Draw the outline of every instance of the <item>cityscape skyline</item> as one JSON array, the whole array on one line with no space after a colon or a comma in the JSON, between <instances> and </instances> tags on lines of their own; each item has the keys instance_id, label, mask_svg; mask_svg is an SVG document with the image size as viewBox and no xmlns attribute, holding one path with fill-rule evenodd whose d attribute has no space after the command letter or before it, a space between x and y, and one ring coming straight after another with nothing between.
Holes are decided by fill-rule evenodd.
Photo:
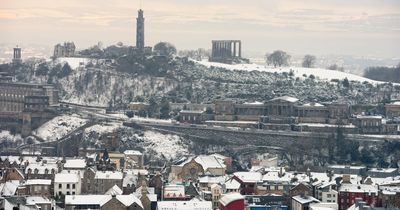
<instances>
[{"instance_id":1,"label":"cityscape skyline","mask_svg":"<svg viewBox=\"0 0 400 210\"><path fill-rule=\"evenodd\" d=\"M291 1L254 1L250 4L244 4L241 0L229 1L229 7L225 1L216 2L207 1L200 3L175 0L166 2L151 0L142 3L142 7L145 12L147 45L152 46L160 41L167 41L173 43L179 50L203 48L210 49L212 39L240 39L244 42L243 51L263 53L270 52L276 49L281 49L296 54L331 54L361 56L372 56L390 58L397 58L400 51L400 3L396 1L323 1L309 0L308 3L298 3ZM135 37L136 13L140 6L140 1L119 0L112 3L104 2L84 1L77 5L75 1L59 1L55 3L48 0L41 0L41 4L27 1L12 1L4 0L0 7L0 27L4 32L2 41L7 43L26 44L33 44L56 43L66 40L74 41L80 49L94 45L100 40L107 46L121 41L125 44L134 46L136 41Z\"/></svg>"}]
</instances>

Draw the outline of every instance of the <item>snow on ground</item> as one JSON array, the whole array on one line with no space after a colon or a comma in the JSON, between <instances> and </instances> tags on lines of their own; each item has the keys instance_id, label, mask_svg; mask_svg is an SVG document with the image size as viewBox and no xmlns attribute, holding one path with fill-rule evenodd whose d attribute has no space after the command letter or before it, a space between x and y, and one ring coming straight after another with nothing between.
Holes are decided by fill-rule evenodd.
<instances>
[{"instance_id":1,"label":"snow on ground","mask_svg":"<svg viewBox=\"0 0 400 210\"><path fill-rule=\"evenodd\" d=\"M0 132L0 143L6 141L10 142L10 141L12 142L21 141L23 140L20 134L14 135L13 135L8 131L3 130L1 131Z\"/></svg>"},{"instance_id":2,"label":"snow on ground","mask_svg":"<svg viewBox=\"0 0 400 210\"><path fill-rule=\"evenodd\" d=\"M33 134L42 138L45 140L50 141L54 141L63 137L81 126L83 126L87 121L86 119L82 119L79 115L74 114L72 115L66 115L58 116L47 122L33 132Z\"/></svg>"},{"instance_id":3,"label":"snow on ground","mask_svg":"<svg viewBox=\"0 0 400 210\"><path fill-rule=\"evenodd\" d=\"M340 80L346 78L351 81L351 80L363 82L366 81L373 84L384 83L382 82L373 80L360 76L348 73L338 71L319 68L313 68L291 67L279 67L275 68L271 66L262 65L254 64L237 64L233 65L214 62L204 61L198 61L192 60L198 63L207 67L215 67L224 68L228 70L254 71L268 72L272 73L277 72L277 73L288 72L293 71L295 77L300 77L301 79L305 73L308 76L312 74L317 78L325 80L339 79Z\"/></svg>"},{"instance_id":4,"label":"snow on ground","mask_svg":"<svg viewBox=\"0 0 400 210\"><path fill-rule=\"evenodd\" d=\"M152 123L169 124L173 123L174 121L170 119L166 120L153 118L147 118L135 116L134 117L129 119L130 122L135 122Z\"/></svg>"},{"instance_id":5,"label":"snow on ground","mask_svg":"<svg viewBox=\"0 0 400 210\"><path fill-rule=\"evenodd\" d=\"M75 69L81 66L84 66L90 62L90 59L88 58L69 57L59 57L61 58L57 58L56 63L68 63L71 68L71 69Z\"/></svg>"},{"instance_id":6,"label":"snow on ground","mask_svg":"<svg viewBox=\"0 0 400 210\"><path fill-rule=\"evenodd\" d=\"M158 132L150 131L145 131L143 137L138 138L142 138L144 142L148 144L149 145L145 147L146 150L151 149L152 149L156 152L161 155L162 154L163 155L168 159L174 159L180 154L187 154L188 150L186 146L181 142L181 138L180 137L176 135L164 134Z\"/></svg>"}]
</instances>

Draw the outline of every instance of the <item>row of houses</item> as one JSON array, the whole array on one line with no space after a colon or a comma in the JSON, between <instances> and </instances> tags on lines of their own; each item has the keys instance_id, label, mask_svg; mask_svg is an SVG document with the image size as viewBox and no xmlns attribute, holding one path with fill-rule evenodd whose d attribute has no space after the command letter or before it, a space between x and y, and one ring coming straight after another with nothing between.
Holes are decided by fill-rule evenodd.
<instances>
[{"instance_id":1,"label":"row of houses","mask_svg":"<svg viewBox=\"0 0 400 210\"><path fill-rule=\"evenodd\" d=\"M288 96L282 96L265 102L239 103L233 100L220 100L215 102L214 106L207 105L202 106L185 106L194 108L179 111L179 119L181 123L200 124L205 124L213 126L232 126L254 128L259 128L271 130L286 130L299 131L322 132L334 132L340 125L346 133L377 134L396 134L400 133L400 102L395 102L385 105L385 113L382 115L367 115L368 111L373 109L377 109L377 106L363 106L357 105L351 106L344 103L319 103L315 102L307 103L302 103L296 98ZM214 107L214 112L212 116L204 110L211 107Z\"/></svg>"},{"instance_id":2,"label":"row of houses","mask_svg":"<svg viewBox=\"0 0 400 210\"><path fill-rule=\"evenodd\" d=\"M309 170L304 172L288 171L282 167L277 167L277 159L269 155L264 155L250 161L253 166L250 171L233 171L232 158L217 154L193 156L185 157L174 162L165 173L151 173L142 167L143 154L138 151L128 150L123 153L125 162L131 162L128 168L118 156L106 150L99 154L89 154L82 158L35 157L29 156L0 156L0 208L10 209L17 206L36 209L49 209L53 208L74 209L95 209L182 210L193 209L204 210L227 209L231 210L282 209L304 210L309 209L339 210L352 208L358 201L362 206L377 207L383 207L395 209L400 207L400 178L398 169L368 169L363 166L349 166L333 165L328 167L326 172L313 172Z\"/></svg>"}]
</instances>

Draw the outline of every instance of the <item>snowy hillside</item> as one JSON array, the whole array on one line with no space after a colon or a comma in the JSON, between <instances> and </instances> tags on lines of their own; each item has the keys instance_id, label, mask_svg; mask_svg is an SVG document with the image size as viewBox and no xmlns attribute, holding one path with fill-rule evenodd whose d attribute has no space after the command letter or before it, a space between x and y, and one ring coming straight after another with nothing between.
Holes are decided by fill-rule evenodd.
<instances>
[{"instance_id":1,"label":"snowy hillside","mask_svg":"<svg viewBox=\"0 0 400 210\"><path fill-rule=\"evenodd\" d=\"M12 135L9 131L3 130L1 130L0 133L0 143L7 142L18 142L16 141L22 142L23 138L22 139L21 135L17 134L18 135Z\"/></svg>"},{"instance_id":2,"label":"snowy hillside","mask_svg":"<svg viewBox=\"0 0 400 210\"><path fill-rule=\"evenodd\" d=\"M66 115L58 116L47 122L33 132L33 134L47 141L54 141L63 137L67 135L71 132L80 127L84 125L87 121L86 119L82 119L79 115L73 114L75 115Z\"/></svg>"},{"instance_id":3,"label":"snowy hillside","mask_svg":"<svg viewBox=\"0 0 400 210\"><path fill-rule=\"evenodd\" d=\"M71 68L71 69L75 69L79 67L84 66L90 62L92 60L88 58L69 57L68 57L61 57L56 59L55 63L61 63L59 64L68 63Z\"/></svg>"},{"instance_id":4,"label":"snowy hillside","mask_svg":"<svg viewBox=\"0 0 400 210\"><path fill-rule=\"evenodd\" d=\"M308 76L312 74L317 78L324 80L328 80L329 81L333 79L337 79L341 80L345 78L349 80L357 81L362 82L366 81L373 84L384 83L356 75L348 73L332 70L317 68L312 68L290 67L279 67L275 68L271 66L267 66L255 64L239 64L233 65L213 62L203 61L194 61L207 67L215 67L224 68L228 70L254 71L268 72L272 73L277 72L277 73L288 72L293 71L295 77L303 77L304 74Z\"/></svg>"},{"instance_id":5,"label":"snowy hillside","mask_svg":"<svg viewBox=\"0 0 400 210\"><path fill-rule=\"evenodd\" d=\"M182 138L176 135L166 135L158 132L150 131L145 131L143 136L138 138L144 139L143 140L145 144L147 144L146 150L150 149L154 150L157 154L162 155L168 159L172 159L176 158L179 154L188 154L188 149L186 145L182 144L181 139Z\"/></svg>"}]
</instances>

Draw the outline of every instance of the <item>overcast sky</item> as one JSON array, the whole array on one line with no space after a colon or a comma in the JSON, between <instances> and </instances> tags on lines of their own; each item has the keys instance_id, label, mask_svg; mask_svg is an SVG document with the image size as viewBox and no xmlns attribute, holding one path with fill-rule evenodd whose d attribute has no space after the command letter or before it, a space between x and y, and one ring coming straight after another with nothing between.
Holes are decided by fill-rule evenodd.
<instances>
[{"instance_id":1,"label":"overcast sky","mask_svg":"<svg viewBox=\"0 0 400 210\"><path fill-rule=\"evenodd\" d=\"M400 58L400 0L240 0L143 0L142 5L145 17L145 44L151 46L160 41L168 41L176 45L178 49L210 48L212 39L242 39L244 52L266 52L280 49L297 54L328 54L391 57ZM0 43L39 44L52 45L67 40L74 41L78 48L84 48L102 41L106 46L121 41L125 44L134 45L137 10L140 6L139 0L0 0Z\"/></svg>"}]
</instances>

